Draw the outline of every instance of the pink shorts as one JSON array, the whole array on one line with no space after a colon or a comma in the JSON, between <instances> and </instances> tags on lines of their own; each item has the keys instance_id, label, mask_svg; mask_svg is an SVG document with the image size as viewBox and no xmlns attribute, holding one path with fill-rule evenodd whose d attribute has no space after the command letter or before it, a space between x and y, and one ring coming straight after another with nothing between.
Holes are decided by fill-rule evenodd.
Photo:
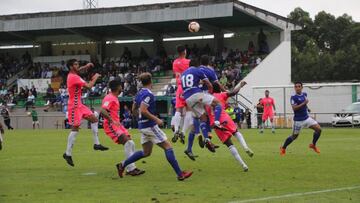
<instances>
[{"instance_id":1,"label":"pink shorts","mask_svg":"<svg viewBox=\"0 0 360 203\"><path fill-rule=\"evenodd\" d=\"M175 108L181 108L186 107L186 102L183 96L182 97L183 91L183 90L181 86L178 86L178 88L176 92L176 101Z\"/></svg>"},{"instance_id":2,"label":"pink shorts","mask_svg":"<svg viewBox=\"0 0 360 203\"><path fill-rule=\"evenodd\" d=\"M82 104L81 103L78 107L70 106L68 106L68 114L69 124L73 126L77 127L81 125L81 120L89 117L94 114L93 113L88 107Z\"/></svg>"},{"instance_id":3,"label":"pink shorts","mask_svg":"<svg viewBox=\"0 0 360 203\"><path fill-rule=\"evenodd\" d=\"M262 120L265 121L270 118L271 122L272 121L274 117L274 113L270 112L271 113L267 113L264 112L263 116L262 114Z\"/></svg>"},{"instance_id":4,"label":"pink shorts","mask_svg":"<svg viewBox=\"0 0 360 203\"><path fill-rule=\"evenodd\" d=\"M120 144L119 139L118 139L121 135L125 135L129 137L130 137L130 135L125 127L121 125L119 126L113 125L109 125L105 123L104 124L104 130L107 136L109 136L116 144Z\"/></svg>"},{"instance_id":5,"label":"pink shorts","mask_svg":"<svg viewBox=\"0 0 360 203\"><path fill-rule=\"evenodd\" d=\"M237 125L233 122L235 121L231 120L230 116L227 116L223 117L223 115L220 119L220 121L225 129L219 130L221 129L214 129L215 132L222 143L223 143L231 137L237 130Z\"/></svg>"}]
</instances>

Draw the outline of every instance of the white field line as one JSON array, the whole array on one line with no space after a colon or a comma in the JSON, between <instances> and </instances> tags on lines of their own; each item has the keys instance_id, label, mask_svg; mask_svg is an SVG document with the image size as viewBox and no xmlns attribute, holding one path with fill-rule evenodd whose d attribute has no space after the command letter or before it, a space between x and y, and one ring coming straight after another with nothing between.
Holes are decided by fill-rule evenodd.
<instances>
[{"instance_id":1,"label":"white field line","mask_svg":"<svg viewBox=\"0 0 360 203\"><path fill-rule=\"evenodd\" d=\"M360 189L360 185L358 186L347 187L328 189L324 190L314 191L299 193L292 193L283 195L275 196L271 196L260 198L250 199L234 201L228 202L231 203L244 203L261 201L265 201L277 199L289 198L302 196L318 194L322 193L326 193L340 191L353 190Z\"/></svg>"}]
</instances>

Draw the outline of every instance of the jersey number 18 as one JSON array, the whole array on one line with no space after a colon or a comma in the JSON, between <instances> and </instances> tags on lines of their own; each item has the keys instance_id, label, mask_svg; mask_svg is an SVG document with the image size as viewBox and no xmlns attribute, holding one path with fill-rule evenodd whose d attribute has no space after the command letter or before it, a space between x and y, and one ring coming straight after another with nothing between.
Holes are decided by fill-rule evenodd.
<instances>
[{"instance_id":1,"label":"jersey number 18","mask_svg":"<svg viewBox=\"0 0 360 203\"><path fill-rule=\"evenodd\" d=\"M181 78L183 88L184 87L193 87L194 81L193 83L194 77L192 74L187 74L189 75L183 75Z\"/></svg>"}]
</instances>

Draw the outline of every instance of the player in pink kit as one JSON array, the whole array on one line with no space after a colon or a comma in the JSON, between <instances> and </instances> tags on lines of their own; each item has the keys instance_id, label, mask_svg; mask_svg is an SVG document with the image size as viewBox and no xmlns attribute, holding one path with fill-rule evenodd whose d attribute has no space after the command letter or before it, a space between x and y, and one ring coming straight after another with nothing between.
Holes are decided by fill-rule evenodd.
<instances>
[{"instance_id":1,"label":"player in pink kit","mask_svg":"<svg viewBox=\"0 0 360 203\"><path fill-rule=\"evenodd\" d=\"M264 111L262 117L262 127L260 131L260 133L263 133L265 127L265 123L269 118L270 120L272 129L272 133L275 133L275 127L273 121L275 113L276 110L275 105L274 99L269 96L269 90L266 90L265 93L265 97L261 99L261 104L263 105L264 109Z\"/></svg>"},{"instance_id":2,"label":"player in pink kit","mask_svg":"<svg viewBox=\"0 0 360 203\"><path fill-rule=\"evenodd\" d=\"M220 122L224 128L222 129L215 128L214 130L221 142L228 147L230 152L243 168L245 172L248 171L248 167L239 154L236 148L233 144L231 139L232 135L236 137L244 149L247 154L252 157L254 153L252 151L248 146L246 142L241 133L237 130L237 126L226 112L224 109L227 104L228 98L233 96L237 94L240 90L247 83L243 80L239 85L235 87L233 91L229 92L221 92L220 86L217 84L213 84L213 96L218 99L221 103L223 110L220 117ZM214 125L215 116L211 108L207 106L206 109L209 116L210 125Z\"/></svg>"},{"instance_id":3,"label":"player in pink kit","mask_svg":"<svg viewBox=\"0 0 360 203\"><path fill-rule=\"evenodd\" d=\"M190 59L186 59L186 50L184 46L180 45L178 46L177 47L177 51L179 55L179 57L173 61L173 71L175 75L177 87L176 96L176 102L175 106L176 110L175 114L172 119L172 124L174 125L174 129L175 133L173 138L172 139L173 142L176 142L178 138L180 138L182 143L184 143L184 135L186 132L187 128L191 126L192 119L192 115L191 111L187 111L186 110L186 104L185 100L182 95L183 91L180 78L183 72L189 68ZM185 115L183 125L182 132L180 132L180 125L183 115L184 117L184 112L185 110L186 112Z\"/></svg>"},{"instance_id":4,"label":"player in pink kit","mask_svg":"<svg viewBox=\"0 0 360 203\"><path fill-rule=\"evenodd\" d=\"M124 145L124 150L127 159L135 152L135 144L132 139L126 128L120 124L120 120L119 115L120 105L118 97L122 90L121 84L121 80L113 80L109 82L109 87L111 91L108 95L105 96L102 102L101 114L103 115L104 119L104 130L107 136L109 136L116 144L120 144ZM146 172L137 168L136 167L134 162L126 167L126 174L133 176L137 176Z\"/></svg>"},{"instance_id":5,"label":"player in pink kit","mask_svg":"<svg viewBox=\"0 0 360 203\"><path fill-rule=\"evenodd\" d=\"M81 99L82 89L84 87L89 89L93 87L96 81L100 76L98 73L94 75L89 83L87 83L79 76L79 72L84 69L88 69L94 66L92 63L89 63L84 66L80 67L79 62L75 59L70 59L67 63L68 68L69 66L70 72L67 78L67 85L69 94L68 107L69 119L69 123L72 127L71 131L68 137L67 146L66 152L63 155L63 157L70 166L74 166L72 158L72 149L80 127L82 119L85 119L92 123L97 123L98 120L90 109L86 106L81 103ZM109 149L101 145L98 140L98 125L91 125L93 135L96 141L94 145L94 150L99 150L104 151Z\"/></svg>"}]
</instances>

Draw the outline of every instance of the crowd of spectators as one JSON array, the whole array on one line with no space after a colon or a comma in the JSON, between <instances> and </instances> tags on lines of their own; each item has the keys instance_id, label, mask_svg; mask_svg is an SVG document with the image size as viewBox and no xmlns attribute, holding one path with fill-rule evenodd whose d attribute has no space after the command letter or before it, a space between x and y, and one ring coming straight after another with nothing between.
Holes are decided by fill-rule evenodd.
<instances>
[{"instance_id":1,"label":"crowd of spectators","mask_svg":"<svg viewBox=\"0 0 360 203\"><path fill-rule=\"evenodd\" d=\"M91 90L84 89L82 99L91 98L97 98L105 95L108 91L106 83L118 77L122 82L123 91L120 96L125 96L134 97L141 85L136 77L143 72L150 72L154 73L172 69L172 62L176 56L168 54L162 45L152 58L142 46L138 56L134 56L128 47L124 47L123 53L117 57L106 58L102 64L97 61L93 61L94 67L82 75L86 80L90 80L91 76L96 72L102 75L95 86ZM51 108L58 110L66 110L66 104L68 96L66 85L66 77L69 71L65 61L56 65L52 65L45 63L33 63L30 53L26 52L20 59L10 56L8 53L0 55L0 67L1 79L5 81L26 67L28 71L21 78L60 78L61 88L56 92L49 86L45 95L39 96L34 86L30 87L18 88L15 86L8 89L5 88L5 82L0 81L0 103L15 104L19 101L24 101L24 107L27 109L35 104L38 99L44 99L46 104L45 112ZM259 30L257 48L252 40L249 42L246 50L224 48L221 52L212 51L209 43L202 47L198 47L196 43L191 46L186 44L187 58L195 58L205 54L211 56L211 65L216 72L220 82L226 88L230 89L235 85L249 72L260 63L269 52L269 48L266 41L266 36L262 30ZM169 84L166 90L166 95L173 96L176 90L176 86ZM82 65L88 62L81 61Z\"/></svg>"}]
</instances>

